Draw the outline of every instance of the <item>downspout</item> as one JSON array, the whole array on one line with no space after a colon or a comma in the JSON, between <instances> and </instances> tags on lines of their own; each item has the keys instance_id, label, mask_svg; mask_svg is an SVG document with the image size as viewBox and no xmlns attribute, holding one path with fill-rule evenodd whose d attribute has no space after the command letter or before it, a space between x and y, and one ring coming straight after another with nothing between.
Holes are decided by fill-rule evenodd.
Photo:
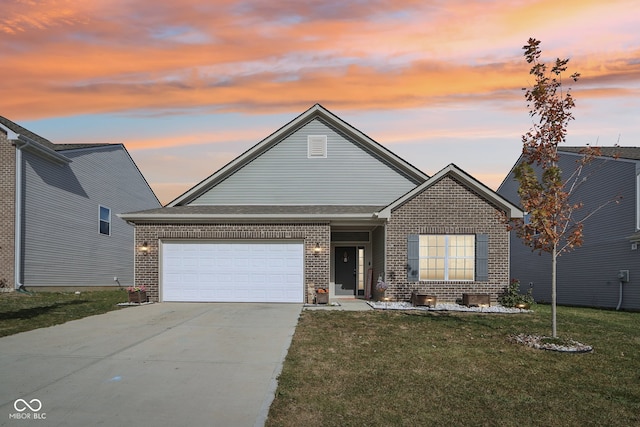
<instances>
[{"instance_id":1,"label":"downspout","mask_svg":"<svg viewBox=\"0 0 640 427\"><path fill-rule=\"evenodd\" d=\"M629 282L629 270L620 270L618 274L619 284L619 299L618 304L615 310L619 310L621 306L623 298L623 284Z\"/></svg>"},{"instance_id":2,"label":"downspout","mask_svg":"<svg viewBox=\"0 0 640 427\"><path fill-rule=\"evenodd\" d=\"M623 295L623 281L621 280L619 280L619 300L616 309L616 311L619 311L620 308L622 303Z\"/></svg>"},{"instance_id":3,"label":"downspout","mask_svg":"<svg viewBox=\"0 0 640 427\"><path fill-rule=\"evenodd\" d=\"M21 149L23 145L20 142L16 141L14 145L16 147L15 170L15 193L14 202L15 206L14 221L15 228L14 233L14 265L15 289L20 289L23 285L21 282L22 256L21 258L22 248L22 153Z\"/></svg>"}]
</instances>

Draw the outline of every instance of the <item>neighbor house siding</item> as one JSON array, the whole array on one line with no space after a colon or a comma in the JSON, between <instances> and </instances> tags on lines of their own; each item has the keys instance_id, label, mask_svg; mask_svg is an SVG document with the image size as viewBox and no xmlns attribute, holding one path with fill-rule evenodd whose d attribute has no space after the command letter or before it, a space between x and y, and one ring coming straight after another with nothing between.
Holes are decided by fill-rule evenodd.
<instances>
[{"instance_id":1,"label":"neighbor house siding","mask_svg":"<svg viewBox=\"0 0 640 427\"><path fill-rule=\"evenodd\" d=\"M610 203L597 212L584 223L584 244L570 252L562 254L558 259L557 270L557 300L559 304L611 308L617 307L619 296L619 284L616 277L620 269L630 270L630 283L624 285L622 309L640 310L640 250L632 250L629 238L636 230L636 167L639 162L630 160L598 159L583 172L583 176L588 177L571 200L575 202L584 201L584 207L575 213L577 220L618 197L618 203ZM512 232L511 257L511 276L520 280L522 292L533 284L533 296L538 301L551 302L551 260L549 254L537 255ZM517 183L511 174L500 187L499 194L518 202ZM575 170L576 155L562 153L559 165L567 175Z\"/></svg>"},{"instance_id":2,"label":"neighbor house siding","mask_svg":"<svg viewBox=\"0 0 640 427\"><path fill-rule=\"evenodd\" d=\"M136 274L135 283L147 287L151 301L160 301L160 262L162 255L160 251L162 240L178 241L182 239L194 241L246 240L250 241L269 240L291 240L304 242L304 258L305 302L312 303L316 289L329 286L330 264L330 227L329 223L271 224L136 224L136 248L146 242L149 246L149 251L145 253L137 252L135 256L136 262ZM317 242L320 248L320 253L314 253Z\"/></svg>"},{"instance_id":3,"label":"neighbor house siding","mask_svg":"<svg viewBox=\"0 0 640 427\"><path fill-rule=\"evenodd\" d=\"M189 204L195 205L226 204L235 205L275 204L286 205L368 205L379 206L388 204L414 187L418 182L409 178L398 170L321 119L316 118L298 129L209 191ZM307 139L308 135L327 135L327 158L308 158Z\"/></svg>"},{"instance_id":4,"label":"neighbor house siding","mask_svg":"<svg viewBox=\"0 0 640 427\"><path fill-rule=\"evenodd\" d=\"M413 290L437 296L439 301L452 302L462 299L462 293L479 293L490 294L493 303L509 282L509 234L501 218L501 212L478 194L451 177L446 176L392 211L387 227L387 280L390 285L386 295L397 300L408 300ZM409 281L407 276L408 256L408 236L414 234L465 234L488 235L488 281Z\"/></svg>"},{"instance_id":5,"label":"neighbor house siding","mask_svg":"<svg viewBox=\"0 0 640 427\"><path fill-rule=\"evenodd\" d=\"M15 284L15 255L14 251L15 227L15 160L16 156L15 152L15 148L8 139L6 134L0 128L0 286L4 286L9 288L13 288Z\"/></svg>"},{"instance_id":6,"label":"neighbor house siding","mask_svg":"<svg viewBox=\"0 0 640 427\"><path fill-rule=\"evenodd\" d=\"M28 152L23 153L25 191L23 219L24 246L23 277L26 286L107 286L132 284L134 276L134 227L117 217L118 213L160 207L159 203L122 146L117 145L105 147L70 150L63 153L73 161L66 165L55 164ZM111 236L101 235L98 231L99 205L111 208Z\"/></svg>"}]
</instances>

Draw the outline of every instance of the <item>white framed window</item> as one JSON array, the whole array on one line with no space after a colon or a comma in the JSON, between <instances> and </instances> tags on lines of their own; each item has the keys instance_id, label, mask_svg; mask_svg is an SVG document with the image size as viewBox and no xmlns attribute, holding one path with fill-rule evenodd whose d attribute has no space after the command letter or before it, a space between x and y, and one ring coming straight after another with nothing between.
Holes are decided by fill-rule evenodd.
<instances>
[{"instance_id":1,"label":"white framed window","mask_svg":"<svg viewBox=\"0 0 640 427\"><path fill-rule=\"evenodd\" d=\"M327 135L308 135L307 139L308 141L308 158L327 158Z\"/></svg>"},{"instance_id":2,"label":"white framed window","mask_svg":"<svg viewBox=\"0 0 640 427\"><path fill-rule=\"evenodd\" d=\"M458 281L471 281L475 280L476 246L475 235L459 234L461 235L430 234L419 236L419 280Z\"/></svg>"},{"instance_id":3,"label":"white framed window","mask_svg":"<svg viewBox=\"0 0 640 427\"><path fill-rule=\"evenodd\" d=\"M111 235L111 209L107 207L100 205L99 208L99 233L105 235Z\"/></svg>"}]
</instances>

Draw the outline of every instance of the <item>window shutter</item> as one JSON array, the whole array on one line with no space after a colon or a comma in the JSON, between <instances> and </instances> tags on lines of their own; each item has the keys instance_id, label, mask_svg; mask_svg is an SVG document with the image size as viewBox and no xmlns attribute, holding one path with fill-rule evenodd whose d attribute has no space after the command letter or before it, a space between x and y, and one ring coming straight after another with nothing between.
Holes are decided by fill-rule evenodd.
<instances>
[{"instance_id":1,"label":"window shutter","mask_svg":"<svg viewBox=\"0 0 640 427\"><path fill-rule=\"evenodd\" d=\"M488 262L488 258L489 248L488 249L489 236L486 234L477 234L476 237L476 281L485 282L489 280Z\"/></svg>"},{"instance_id":2,"label":"window shutter","mask_svg":"<svg viewBox=\"0 0 640 427\"><path fill-rule=\"evenodd\" d=\"M408 282L417 282L419 279L419 234L408 234L407 249L407 278Z\"/></svg>"}]
</instances>

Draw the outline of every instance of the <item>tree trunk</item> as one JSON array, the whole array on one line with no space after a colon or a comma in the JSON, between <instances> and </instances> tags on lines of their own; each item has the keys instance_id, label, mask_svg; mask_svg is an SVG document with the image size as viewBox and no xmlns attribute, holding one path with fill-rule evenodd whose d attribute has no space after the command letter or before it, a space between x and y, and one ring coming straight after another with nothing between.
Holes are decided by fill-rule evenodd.
<instances>
[{"instance_id":1,"label":"tree trunk","mask_svg":"<svg viewBox=\"0 0 640 427\"><path fill-rule=\"evenodd\" d=\"M554 244L552 250L552 278L551 295L552 303L551 301L552 324L552 337L557 339L557 321L556 312L557 314L556 305L556 287L557 275L556 271L557 259L557 246L558 245Z\"/></svg>"}]
</instances>

